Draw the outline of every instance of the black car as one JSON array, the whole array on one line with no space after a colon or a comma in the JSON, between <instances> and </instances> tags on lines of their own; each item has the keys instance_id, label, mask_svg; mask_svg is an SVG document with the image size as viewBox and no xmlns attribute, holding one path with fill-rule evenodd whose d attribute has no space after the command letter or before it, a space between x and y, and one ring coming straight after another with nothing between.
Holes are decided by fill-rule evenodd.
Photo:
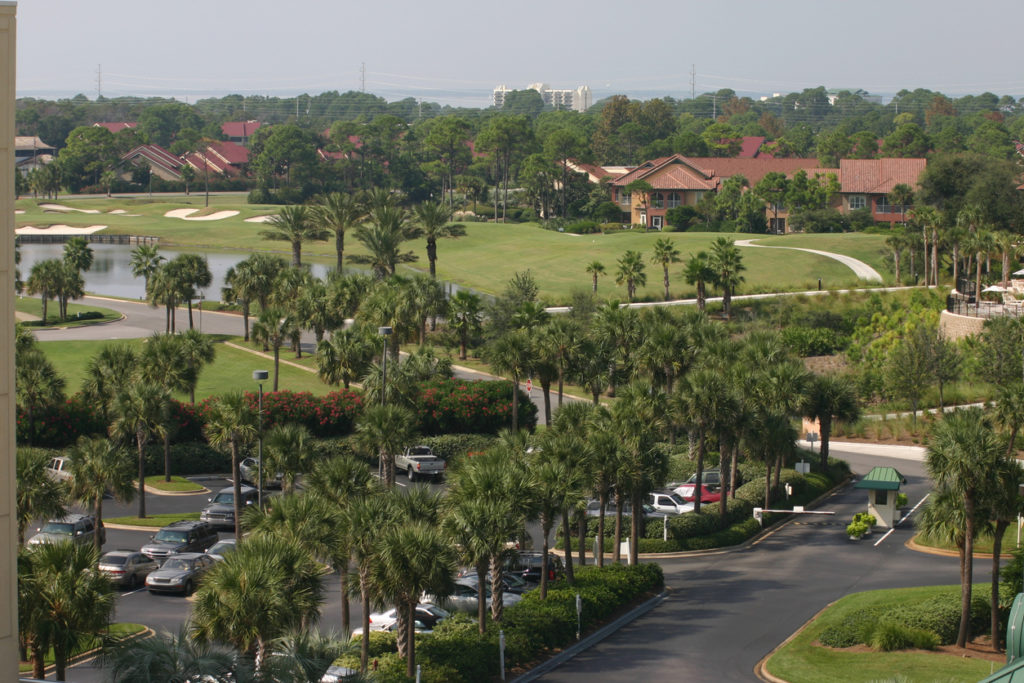
<instances>
[{"instance_id":1,"label":"black car","mask_svg":"<svg viewBox=\"0 0 1024 683\"><path fill-rule=\"evenodd\" d=\"M234 506L234 486L222 488L213 498L208 499L210 503L200 512L200 520L209 523L212 527L233 529L235 521ZM256 504L258 497L258 490L248 486L241 486L241 505L243 509L249 505Z\"/></svg>"},{"instance_id":2,"label":"black car","mask_svg":"<svg viewBox=\"0 0 1024 683\"><path fill-rule=\"evenodd\" d=\"M191 521L183 520L164 527L153 537L151 541L141 548L142 553L153 559L162 560L171 555L181 553L196 552L200 553L218 541L218 534L209 523L201 521Z\"/></svg>"},{"instance_id":3,"label":"black car","mask_svg":"<svg viewBox=\"0 0 1024 683\"><path fill-rule=\"evenodd\" d=\"M539 584L541 579L543 553L539 551L520 551L506 561L506 572L522 579L529 584ZM548 580L554 580L562 576L564 572L563 560L556 555L548 553Z\"/></svg>"}]
</instances>

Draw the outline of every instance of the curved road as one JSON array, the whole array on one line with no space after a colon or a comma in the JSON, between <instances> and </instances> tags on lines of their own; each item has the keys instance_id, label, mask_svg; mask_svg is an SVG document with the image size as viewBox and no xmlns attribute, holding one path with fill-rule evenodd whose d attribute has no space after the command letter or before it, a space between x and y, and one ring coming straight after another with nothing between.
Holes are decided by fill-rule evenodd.
<instances>
[{"instance_id":1,"label":"curved road","mask_svg":"<svg viewBox=\"0 0 1024 683\"><path fill-rule=\"evenodd\" d=\"M735 240L734 245L745 247L797 250L822 256L836 260L852 269L858 277L864 280L882 282L883 278L877 271L863 261L844 255L831 252L807 248L755 244L753 239Z\"/></svg>"}]
</instances>

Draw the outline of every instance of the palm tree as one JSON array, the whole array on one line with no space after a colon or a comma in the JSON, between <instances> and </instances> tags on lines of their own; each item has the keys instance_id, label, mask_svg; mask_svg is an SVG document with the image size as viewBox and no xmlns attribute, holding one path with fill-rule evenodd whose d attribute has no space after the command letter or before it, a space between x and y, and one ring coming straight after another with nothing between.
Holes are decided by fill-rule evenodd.
<instances>
[{"instance_id":1,"label":"palm tree","mask_svg":"<svg viewBox=\"0 0 1024 683\"><path fill-rule=\"evenodd\" d=\"M105 437L90 438L82 436L70 451L70 470L72 475L69 492L70 497L86 506L90 506L96 523L95 545L97 553L101 552L104 538L102 516L104 496L109 495L119 502L128 503L135 497L131 455Z\"/></svg>"},{"instance_id":2,"label":"palm tree","mask_svg":"<svg viewBox=\"0 0 1024 683\"><path fill-rule=\"evenodd\" d=\"M308 471L314 454L312 433L304 426L293 422L274 426L266 435L264 439L267 461L266 465L271 472L282 472L282 491L285 496L294 492L296 475Z\"/></svg>"},{"instance_id":3,"label":"palm tree","mask_svg":"<svg viewBox=\"0 0 1024 683\"><path fill-rule=\"evenodd\" d=\"M486 592L487 579L489 575L492 537L495 504L490 500L474 498L459 497L448 501L448 511L444 518L444 527L447 533L456 543L460 553L460 564L464 563L475 568L477 576L477 617L479 634L485 634L487 609ZM453 490L449 482L449 491Z\"/></svg>"},{"instance_id":4,"label":"palm tree","mask_svg":"<svg viewBox=\"0 0 1024 683\"><path fill-rule=\"evenodd\" d=\"M1001 457L995 471L990 474L990 490L985 497L989 509L993 543L992 558L990 605L991 643L994 651L1000 651L999 623L999 599L1001 547L1005 532L1024 510L1019 492L1020 468L1016 460L1009 457Z\"/></svg>"},{"instance_id":5,"label":"palm tree","mask_svg":"<svg viewBox=\"0 0 1024 683\"><path fill-rule=\"evenodd\" d=\"M326 383L332 385L343 384L345 390L349 389L351 383L364 375L367 370L374 352L374 348L365 329L359 325L334 331L330 338L318 343L316 359L319 377Z\"/></svg>"},{"instance_id":6,"label":"palm tree","mask_svg":"<svg viewBox=\"0 0 1024 683\"><path fill-rule=\"evenodd\" d=\"M84 237L78 236L71 238L65 245L63 251L63 261L79 272L85 272L89 271L94 261L94 254Z\"/></svg>"},{"instance_id":7,"label":"palm tree","mask_svg":"<svg viewBox=\"0 0 1024 683\"><path fill-rule=\"evenodd\" d=\"M706 305L706 289L708 284L715 281L716 273L712 266L710 258L706 251L701 251L687 259L684 268L684 276L687 283L696 286L696 294L698 309L703 313Z\"/></svg>"},{"instance_id":8,"label":"palm tree","mask_svg":"<svg viewBox=\"0 0 1024 683\"><path fill-rule=\"evenodd\" d=\"M130 266L132 275L137 278L142 277L145 282L147 291L150 276L155 272L166 259L159 255L157 244L139 244L131 253L131 257Z\"/></svg>"},{"instance_id":9,"label":"palm tree","mask_svg":"<svg viewBox=\"0 0 1024 683\"><path fill-rule=\"evenodd\" d=\"M457 238L466 234L465 226L458 224L449 224L452 214L451 209L442 202L428 201L417 205L414 210L416 220L422 230L422 234L426 237L426 247L429 264L429 273L432 278L436 278L437 240L444 238Z\"/></svg>"},{"instance_id":10,"label":"palm tree","mask_svg":"<svg viewBox=\"0 0 1024 683\"><path fill-rule=\"evenodd\" d=\"M275 499L274 504L265 510L254 506L244 510L244 526L248 532L247 538L268 534L276 534L284 538L294 540L315 559L322 560L329 558L338 541L340 518L338 510L329 500L315 493L305 492L297 494L292 491Z\"/></svg>"},{"instance_id":11,"label":"palm tree","mask_svg":"<svg viewBox=\"0 0 1024 683\"><path fill-rule=\"evenodd\" d=\"M829 452L829 444L833 421L848 422L856 421L860 416L860 408L856 388L851 379L835 374L828 374L813 377L807 387L802 412L805 417L818 421L820 430L820 444L819 449L820 465L823 471L827 468Z\"/></svg>"},{"instance_id":12,"label":"palm tree","mask_svg":"<svg viewBox=\"0 0 1024 683\"><path fill-rule=\"evenodd\" d=\"M1011 257L1015 260L1019 258L1024 251L1024 246L1019 243L1020 239L1020 235L1004 230L997 231L994 237L995 245L1001 253L1001 284L1006 287L1009 283L1010 269L1010 261Z\"/></svg>"},{"instance_id":13,"label":"palm tree","mask_svg":"<svg viewBox=\"0 0 1024 683\"><path fill-rule=\"evenodd\" d=\"M210 337L197 330L190 329L179 335L178 337L182 355L187 366L191 371L192 380L187 387L191 404L195 405L195 390L199 375L203 366L213 362L215 355L213 343Z\"/></svg>"},{"instance_id":14,"label":"palm tree","mask_svg":"<svg viewBox=\"0 0 1024 683\"><path fill-rule=\"evenodd\" d=\"M957 641L957 647L964 647L968 637L973 569L973 544L979 517L979 508L988 489L990 478L1004 456L1004 452L986 415L980 409L970 408L946 414L941 422L934 426L925 459L926 469L938 487L948 490L963 512L963 529L964 543L961 552L961 618Z\"/></svg>"},{"instance_id":15,"label":"palm tree","mask_svg":"<svg viewBox=\"0 0 1024 683\"><path fill-rule=\"evenodd\" d=\"M278 214L270 218L266 223L271 228L258 233L263 238L269 240L284 241L290 243L292 254L292 267L301 267L301 253L303 243L327 239L328 231L315 222L311 210L304 205L283 206Z\"/></svg>"},{"instance_id":16,"label":"palm tree","mask_svg":"<svg viewBox=\"0 0 1024 683\"><path fill-rule=\"evenodd\" d=\"M582 341L582 331L578 323L568 317L559 317L550 320L542 329L537 342L550 350L558 373L558 408L562 407L563 399L564 379L571 369L572 364L576 361Z\"/></svg>"},{"instance_id":17,"label":"palm tree","mask_svg":"<svg viewBox=\"0 0 1024 683\"><path fill-rule=\"evenodd\" d=\"M391 357L398 359L400 344L410 339L413 331L417 328L417 313L410 291L411 287L409 279L401 276L391 276L386 280L378 281L359 309L359 316L362 322L371 326L389 326L394 330L389 340Z\"/></svg>"},{"instance_id":18,"label":"palm tree","mask_svg":"<svg viewBox=\"0 0 1024 683\"><path fill-rule=\"evenodd\" d=\"M886 245L892 251L896 285L902 284L901 273L901 254L907 245L907 241L902 232L894 232L884 240Z\"/></svg>"},{"instance_id":19,"label":"palm tree","mask_svg":"<svg viewBox=\"0 0 1024 683\"><path fill-rule=\"evenodd\" d=\"M583 491L587 482L587 473L584 468L585 454L587 447L584 430L571 424L571 417L577 413L571 409L559 411L559 419L540 436L539 445L545 458L556 460L565 466L571 474L563 483L559 508L565 551L565 562L566 578L569 585L574 584L574 575L572 555L572 529L569 518L569 512L584 506ZM590 406L581 405L580 413L585 415Z\"/></svg>"},{"instance_id":20,"label":"palm tree","mask_svg":"<svg viewBox=\"0 0 1024 683\"><path fill-rule=\"evenodd\" d=\"M182 287L182 298L186 299L189 317L189 329L194 329L192 302L196 295L195 288L205 289L212 284L212 275L206 258L198 254L185 253L174 258L172 263L176 263Z\"/></svg>"},{"instance_id":21,"label":"palm tree","mask_svg":"<svg viewBox=\"0 0 1024 683\"><path fill-rule=\"evenodd\" d=\"M720 403L728 399L728 387L724 376L714 369L700 367L692 370L683 377L677 393L673 395L674 403L682 414L685 422L691 426L690 432L695 433L697 450L695 478L697 482L702 482L704 463L707 451L708 436L715 432L721 417ZM694 502L694 513L700 513L701 503L700 486L697 486Z\"/></svg>"},{"instance_id":22,"label":"palm tree","mask_svg":"<svg viewBox=\"0 0 1024 683\"><path fill-rule=\"evenodd\" d=\"M388 204L374 208L369 215L370 225L359 225L354 232L356 237L363 245L369 254L349 255L348 260L353 263L369 265L377 279L382 280L389 275L394 275L397 264L415 261L419 259L412 251L402 252L401 247L403 242L418 236L418 231L408 225L406 211L400 207Z\"/></svg>"},{"instance_id":23,"label":"palm tree","mask_svg":"<svg viewBox=\"0 0 1024 683\"><path fill-rule=\"evenodd\" d=\"M493 370L499 373L506 373L511 375L512 383L512 430L517 431L519 427L518 414L519 390L520 379L529 372L534 362L534 349L526 333L517 329L506 333L492 342L486 349L485 355Z\"/></svg>"},{"instance_id":24,"label":"palm tree","mask_svg":"<svg viewBox=\"0 0 1024 683\"><path fill-rule=\"evenodd\" d=\"M86 375L82 387L83 396L101 416L104 422L109 424L113 405L118 395L128 390L135 378L138 360L134 349L126 344L107 344L96 355L90 358L86 367Z\"/></svg>"},{"instance_id":25,"label":"palm tree","mask_svg":"<svg viewBox=\"0 0 1024 683\"><path fill-rule=\"evenodd\" d=\"M241 304L243 317L244 341L249 341L249 316L252 303L257 303L261 311L267 307L277 276L287 265L283 259L265 254L253 254L229 270L225 280L232 296L224 299L232 298Z\"/></svg>"},{"instance_id":26,"label":"palm tree","mask_svg":"<svg viewBox=\"0 0 1024 683\"><path fill-rule=\"evenodd\" d=\"M339 570L340 584L342 629L345 634L350 632L349 573L353 545L356 541L346 513L351 505L376 490L376 483L365 463L349 456L338 456L330 459L317 462L305 483L307 491L336 506L338 513L336 544L330 551L331 560Z\"/></svg>"},{"instance_id":27,"label":"palm tree","mask_svg":"<svg viewBox=\"0 0 1024 683\"><path fill-rule=\"evenodd\" d=\"M353 500L345 511L345 523L353 541L351 549L357 564L360 591L362 618L362 634L369 634L369 617L375 588L371 580L370 571L376 560L376 539L389 515L387 499L384 495L366 495ZM367 673L369 659L369 637L362 637L361 642L360 664L362 673Z\"/></svg>"},{"instance_id":28,"label":"palm tree","mask_svg":"<svg viewBox=\"0 0 1024 683\"><path fill-rule=\"evenodd\" d=\"M409 409L399 405L386 404L368 406L356 425L357 442L366 453L378 455L384 483L387 488L393 487L395 482L395 454L410 445L416 433L416 417Z\"/></svg>"},{"instance_id":29,"label":"palm tree","mask_svg":"<svg viewBox=\"0 0 1024 683\"><path fill-rule=\"evenodd\" d=\"M138 461L138 474L139 518L146 518L144 452L145 446L153 436L162 436L165 431L165 412L171 397L166 388L152 383L138 382L116 397L113 407L113 421L108 429L113 437L127 440L134 439L137 447Z\"/></svg>"},{"instance_id":30,"label":"palm tree","mask_svg":"<svg viewBox=\"0 0 1024 683\"><path fill-rule=\"evenodd\" d=\"M336 237L336 268L338 273L342 272L343 266L344 244L345 233L356 228L365 218L365 213L362 205L356 195L336 192L323 196L321 204L313 207L312 220L320 229L327 231L333 231Z\"/></svg>"},{"instance_id":31,"label":"palm tree","mask_svg":"<svg viewBox=\"0 0 1024 683\"><path fill-rule=\"evenodd\" d=\"M623 256L619 258L616 274L616 284L625 284L627 288L627 298L630 303L634 300L637 287L642 287L646 285L646 277L643 260L641 253L633 250L627 250Z\"/></svg>"},{"instance_id":32,"label":"palm tree","mask_svg":"<svg viewBox=\"0 0 1024 683\"><path fill-rule=\"evenodd\" d=\"M16 493L16 510L18 541L18 547L24 547L26 529L33 520L58 518L66 515L65 500L66 489L63 485L48 474L48 465L52 457L49 452L30 448L18 448L16 454L15 471Z\"/></svg>"},{"instance_id":33,"label":"palm tree","mask_svg":"<svg viewBox=\"0 0 1024 683\"><path fill-rule=\"evenodd\" d=\"M594 260L589 263L585 269L587 273L592 275L592 283L593 293L597 293L599 275L605 274L605 267L601 262Z\"/></svg>"},{"instance_id":34,"label":"palm tree","mask_svg":"<svg viewBox=\"0 0 1024 683\"><path fill-rule=\"evenodd\" d=\"M195 386L196 378L194 369L189 365L185 357L183 346L178 335L154 333L148 340L141 355L138 375L142 381L163 387L170 393L187 391ZM176 425L176 421L168 410L165 416L167 420L162 434L164 446L164 477L167 482L171 481L170 451L170 441Z\"/></svg>"},{"instance_id":35,"label":"palm tree","mask_svg":"<svg viewBox=\"0 0 1024 683\"><path fill-rule=\"evenodd\" d=\"M63 276L62 271L62 262L58 259L45 259L34 264L25 285L25 292L31 295L39 295L42 301L42 324L46 325L47 317L48 300L56 296Z\"/></svg>"},{"instance_id":36,"label":"palm tree","mask_svg":"<svg viewBox=\"0 0 1024 683\"><path fill-rule=\"evenodd\" d=\"M542 561L539 593L541 600L546 599L548 579L548 555L550 534L553 527L566 503L571 488L575 489L580 473L560 460L549 457L541 450L537 450L529 468L531 485L542 531Z\"/></svg>"},{"instance_id":37,"label":"palm tree","mask_svg":"<svg viewBox=\"0 0 1024 683\"><path fill-rule=\"evenodd\" d=\"M342 326L345 319L332 308L325 282L318 278L310 277L301 289L297 300L293 305L297 318L303 322L305 327L312 330L317 344L323 340L327 331Z\"/></svg>"},{"instance_id":38,"label":"palm tree","mask_svg":"<svg viewBox=\"0 0 1024 683\"><path fill-rule=\"evenodd\" d=\"M663 267L663 278L666 302L670 298L669 289L669 265L680 262L680 252L670 238L662 237L657 240L654 245L653 262L659 264Z\"/></svg>"},{"instance_id":39,"label":"palm tree","mask_svg":"<svg viewBox=\"0 0 1024 683\"><path fill-rule=\"evenodd\" d=\"M323 599L322 573L319 564L296 540L276 534L263 534L247 539L208 572L197 592L193 610L191 637L198 643L227 642L244 652L254 651L257 673L263 668L270 641L293 630L305 629L317 620Z\"/></svg>"},{"instance_id":40,"label":"palm tree","mask_svg":"<svg viewBox=\"0 0 1024 683\"><path fill-rule=\"evenodd\" d=\"M149 304L154 307L161 305L165 306L165 317L166 321L165 332L170 333L174 332L176 328L176 310L182 290L181 281L178 277L179 268L168 263L161 266L151 274L146 284L146 293Z\"/></svg>"},{"instance_id":41,"label":"palm tree","mask_svg":"<svg viewBox=\"0 0 1024 683\"><path fill-rule=\"evenodd\" d=\"M15 384L17 403L24 409L28 426L28 445L31 446L35 435L35 421L38 411L63 401L65 381L58 373L43 351L34 348L18 354L15 370Z\"/></svg>"},{"instance_id":42,"label":"palm tree","mask_svg":"<svg viewBox=\"0 0 1024 683\"><path fill-rule=\"evenodd\" d=\"M270 307L262 311L253 326L253 335L254 341L272 349L274 361L274 370L273 391L278 391L279 379L280 349L291 336L296 326L294 318L278 308Z\"/></svg>"},{"instance_id":43,"label":"palm tree","mask_svg":"<svg viewBox=\"0 0 1024 683\"><path fill-rule=\"evenodd\" d=\"M224 680L235 668L237 653L229 650L216 647L209 643L199 644L187 636L187 627L183 626L177 634L164 633L153 637L125 639L104 648L102 661L112 680L123 681L165 681L169 683L188 683L198 680Z\"/></svg>"},{"instance_id":44,"label":"palm tree","mask_svg":"<svg viewBox=\"0 0 1024 683\"><path fill-rule=\"evenodd\" d=\"M399 626L405 628L407 676L412 677L416 676L414 625L415 608L424 592L442 596L449 594L453 589L453 577L456 564L455 550L448 539L439 528L423 521L408 521L385 529L377 541L376 560L371 567L371 579L405 616ZM364 632L364 638L368 637L368 633Z\"/></svg>"},{"instance_id":45,"label":"palm tree","mask_svg":"<svg viewBox=\"0 0 1024 683\"><path fill-rule=\"evenodd\" d=\"M1024 382L1014 382L1008 385L1000 386L997 390L997 397L995 403L995 412L994 417L998 425L1009 432L1006 437L1007 443L1007 457L1015 457L1017 436L1024 423Z\"/></svg>"},{"instance_id":46,"label":"palm tree","mask_svg":"<svg viewBox=\"0 0 1024 683\"><path fill-rule=\"evenodd\" d=\"M69 658L84 641L108 626L115 604L109 578L94 570L99 554L94 547L68 543L34 545L24 555L27 571L19 577L19 583L25 582L23 597L28 598L30 604L20 606L30 617L33 646L33 675L43 678L42 654L49 646L53 649L56 681L64 681Z\"/></svg>"},{"instance_id":47,"label":"palm tree","mask_svg":"<svg viewBox=\"0 0 1024 683\"><path fill-rule=\"evenodd\" d=\"M728 237L720 237L712 244L711 263L712 268L715 272L715 283L723 290L723 309L726 319L731 319L731 299L736 289L745 279L740 273L746 269L739 249Z\"/></svg>"},{"instance_id":48,"label":"palm tree","mask_svg":"<svg viewBox=\"0 0 1024 683\"><path fill-rule=\"evenodd\" d=\"M232 463L232 480L234 484L234 513L236 537L241 538L241 478L239 470L239 451L241 447L255 439L257 435L256 419L243 393L238 390L220 396L211 404L204 429L205 436L210 444L215 447L227 446L230 450Z\"/></svg>"},{"instance_id":49,"label":"palm tree","mask_svg":"<svg viewBox=\"0 0 1024 683\"><path fill-rule=\"evenodd\" d=\"M410 279L406 288L410 308L416 320L419 346L423 346L426 341L426 322L428 317L432 317L436 321L436 316L444 312L447 306L443 285L436 280L422 274L416 274Z\"/></svg>"},{"instance_id":50,"label":"palm tree","mask_svg":"<svg viewBox=\"0 0 1024 683\"><path fill-rule=\"evenodd\" d=\"M459 360L466 360L470 337L479 333L482 328L481 301L480 296L470 291L460 289L448 300L448 328L458 335L459 343Z\"/></svg>"}]
</instances>

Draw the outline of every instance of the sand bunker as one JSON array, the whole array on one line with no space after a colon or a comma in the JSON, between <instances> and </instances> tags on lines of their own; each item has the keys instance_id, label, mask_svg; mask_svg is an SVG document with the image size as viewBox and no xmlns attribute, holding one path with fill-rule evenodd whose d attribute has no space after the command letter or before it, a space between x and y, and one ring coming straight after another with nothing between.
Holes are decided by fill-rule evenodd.
<instances>
[{"instance_id":1,"label":"sand bunker","mask_svg":"<svg viewBox=\"0 0 1024 683\"><path fill-rule=\"evenodd\" d=\"M23 214L26 212L23 210L17 210L17 209L13 212L17 215L19 214Z\"/></svg>"},{"instance_id":2,"label":"sand bunker","mask_svg":"<svg viewBox=\"0 0 1024 683\"><path fill-rule=\"evenodd\" d=\"M194 221L214 221L229 218L238 215L240 211L221 211L211 214L203 216L192 217L192 214L197 213L200 209L176 209L167 212L163 215L166 217Z\"/></svg>"},{"instance_id":3,"label":"sand bunker","mask_svg":"<svg viewBox=\"0 0 1024 683\"><path fill-rule=\"evenodd\" d=\"M42 234L59 235L82 235L94 233L109 227L105 225L97 225L85 227L76 227L60 224L40 228L32 226L26 226L15 229L15 233L19 235L38 235Z\"/></svg>"},{"instance_id":4,"label":"sand bunker","mask_svg":"<svg viewBox=\"0 0 1024 683\"><path fill-rule=\"evenodd\" d=\"M255 223L268 223L275 216L271 215L265 215L261 216L257 216L245 219L244 222Z\"/></svg>"},{"instance_id":5,"label":"sand bunker","mask_svg":"<svg viewBox=\"0 0 1024 683\"><path fill-rule=\"evenodd\" d=\"M97 214L102 213L98 210L92 209L87 210L74 208L56 204L40 204L39 206L41 209L54 211L69 212L73 211L76 212L88 214Z\"/></svg>"}]
</instances>

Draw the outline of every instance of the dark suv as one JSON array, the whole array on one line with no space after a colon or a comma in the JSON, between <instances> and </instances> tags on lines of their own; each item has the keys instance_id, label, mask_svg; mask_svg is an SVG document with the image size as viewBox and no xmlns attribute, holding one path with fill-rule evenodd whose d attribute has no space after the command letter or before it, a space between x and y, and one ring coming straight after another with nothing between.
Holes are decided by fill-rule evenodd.
<instances>
[{"instance_id":1,"label":"dark suv","mask_svg":"<svg viewBox=\"0 0 1024 683\"><path fill-rule=\"evenodd\" d=\"M153 559L162 560L173 554L192 552L201 552L218 541L218 535L209 523L201 521L190 521L184 520L176 522L164 527L153 537L151 541L141 548L142 553Z\"/></svg>"},{"instance_id":2,"label":"dark suv","mask_svg":"<svg viewBox=\"0 0 1024 683\"><path fill-rule=\"evenodd\" d=\"M506 572L521 578L527 583L536 585L540 583L543 555L541 551L519 551L506 562ZM548 557L548 580L554 580L562 576L564 570L562 558L549 552Z\"/></svg>"},{"instance_id":3,"label":"dark suv","mask_svg":"<svg viewBox=\"0 0 1024 683\"><path fill-rule=\"evenodd\" d=\"M209 499L209 504L200 512L200 520L218 528L228 528L233 530L235 521L234 506L234 486L222 488L214 497ZM241 486L241 494L240 505L243 510L249 505L256 504L258 497L258 490L248 486Z\"/></svg>"}]
</instances>

